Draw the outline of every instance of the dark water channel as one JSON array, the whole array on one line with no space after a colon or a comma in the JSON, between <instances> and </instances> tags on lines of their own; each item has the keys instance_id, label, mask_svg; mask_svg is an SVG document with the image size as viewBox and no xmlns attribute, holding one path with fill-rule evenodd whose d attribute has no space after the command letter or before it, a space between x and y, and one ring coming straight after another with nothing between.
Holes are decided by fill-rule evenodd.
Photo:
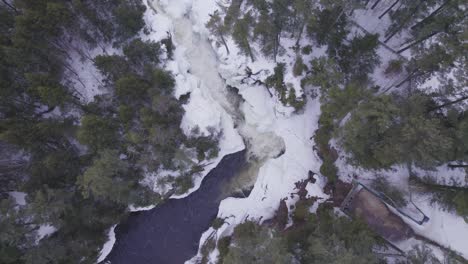
<instances>
[{"instance_id":1,"label":"dark water channel","mask_svg":"<svg viewBox=\"0 0 468 264\"><path fill-rule=\"evenodd\" d=\"M184 199L171 199L151 210L132 213L127 220L116 227L116 242L111 252L103 263L122 264L180 264L193 257L197 252L200 237L211 225L217 214L220 201L230 195L223 191L228 184L246 165L246 159L245 150L224 157L216 168L212 169L204 179L199 189Z\"/></svg>"}]
</instances>

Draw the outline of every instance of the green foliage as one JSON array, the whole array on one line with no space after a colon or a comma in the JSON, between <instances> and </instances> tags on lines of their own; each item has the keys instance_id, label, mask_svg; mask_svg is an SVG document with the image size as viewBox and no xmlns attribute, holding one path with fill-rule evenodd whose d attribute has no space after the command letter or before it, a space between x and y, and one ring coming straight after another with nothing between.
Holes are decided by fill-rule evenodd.
<instances>
[{"instance_id":1,"label":"green foliage","mask_svg":"<svg viewBox=\"0 0 468 264\"><path fill-rule=\"evenodd\" d=\"M334 182L338 177L337 175L338 173L338 169L334 163L334 160L325 156L323 156L328 158L323 159L323 162L320 168L320 173L327 178L330 182Z\"/></svg>"},{"instance_id":2,"label":"green foliage","mask_svg":"<svg viewBox=\"0 0 468 264\"><path fill-rule=\"evenodd\" d=\"M388 63L387 67L384 72L386 76L387 75L393 75L401 73L403 69L403 61L401 60L390 60Z\"/></svg>"},{"instance_id":3,"label":"green foliage","mask_svg":"<svg viewBox=\"0 0 468 264\"><path fill-rule=\"evenodd\" d=\"M81 125L77 133L77 138L81 143L86 145L90 148L95 151L102 149L113 147L117 141L116 128L114 121L108 118L96 116L97 115L84 115L81 121Z\"/></svg>"},{"instance_id":4,"label":"green foliage","mask_svg":"<svg viewBox=\"0 0 468 264\"><path fill-rule=\"evenodd\" d=\"M413 175L410 179L410 184L418 188L418 190L422 193L431 195L431 203L435 203L443 209L447 211L456 213L467 221L468 219L467 203L468 199L468 190L463 187L455 187L443 185L440 185L437 178L428 177L420 178Z\"/></svg>"},{"instance_id":5,"label":"green foliage","mask_svg":"<svg viewBox=\"0 0 468 264\"><path fill-rule=\"evenodd\" d=\"M219 263L321 263L384 263L373 251L374 247L382 244L377 235L370 231L364 223L357 221L352 221L347 218L334 215L332 210L322 207L318 209L317 214L310 213L308 209L311 204L304 200L301 204L296 204L294 215L301 218L295 220L294 225L280 234L273 228L248 221L236 226L232 236L220 239L217 244L220 254Z\"/></svg>"},{"instance_id":6,"label":"green foliage","mask_svg":"<svg viewBox=\"0 0 468 264\"><path fill-rule=\"evenodd\" d=\"M170 35L166 38L161 40L161 44L165 46L168 55L168 59L172 60L173 58L173 52L175 48L173 43L171 35Z\"/></svg>"},{"instance_id":7,"label":"green foliage","mask_svg":"<svg viewBox=\"0 0 468 264\"><path fill-rule=\"evenodd\" d=\"M175 190L176 188L176 194L183 194L193 187L194 187L194 183L191 175L189 174L185 174L175 178L174 185Z\"/></svg>"},{"instance_id":8,"label":"green foliage","mask_svg":"<svg viewBox=\"0 0 468 264\"><path fill-rule=\"evenodd\" d=\"M288 105L294 107L296 111L301 110L304 106L306 102L305 95L301 99L297 99L294 87L289 87L284 83L285 65L284 63L278 63L274 69L274 73L265 79L265 84L270 88L274 88L280 100L284 105Z\"/></svg>"},{"instance_id":9,"label":"green foliage","mask_svg":"<svg viewBox=\"0 0 468 264\"><path fill-rule=\"evenodd\" d=\"M115 91L117 96L123 101L127 101L131 102L134 101L138 101L144 98L147 92L150 87L150 83L136 75L126 75L119 78L115 83Z\"/></svg>"},{"instance_id":10,"label":"green foliage","mask_svg":"<svg viewBox=\"0 0 468 264\"><path fill-rule=\"evenodd\" d=\"M269 229L254 222L247 221L235 227L230 246L229 251L223 259L223 264L251 263L262 264L260 263L277 264L282 264L291 263L293 257L287 251L287 249L283 239L273 230Z\"/></svg>"},{"instance_id":11,"label":"green foliage","mask_svg":"<svg viewBox=\"0 0 468 264\"><path fill-rule=\"evenodd\" d=\"M24 210L20 208L15 208L15 201L11 199L4 199L0 200L0 263L13 264L18 263L22 253L21 249L21 245L32 242L33 241L28 241L26 235L34 229L32 229L27 227L23 222Z\"/></svg>"},{"instance_id":12,"label":"green foliage","mask_svg":"<svg viewBox=\"0 0 468 264\"><path fill-rule=\"evenodd\" d=\"M312 52L312 47L311 45L307 45L303 47L302 48L301 52L306 55L310 55Z\"/></svg>"},{"instance_id":13,"label":"green foliage","mask_svg":"<svg viewBox=\"0 0 468 264\"><path fill-rule=\"evenodd\" d=\"M99 71L107 77L109 81L115 81L121 76L129 72L129 66L127 62L124 57L116 55L99 55L95 57L95 64Z\"/></svg>"},{"instance_id":14,"label":"green foliage","mask_svg":"<svg viewBox=\"0 0 468 264\"><path fill-rule=\"evenodd\" d=\"M293 69L293 73L295 77L302 75L303 72L307 70L307 66L305 65L301 56L297 56L296 59Z\"/></svg>"},{"instance_id":15,"label":"green foliage","mask_svg":"<svg viewBox=\"0 0 468 264\"><path fill-rule=\"evenodd\" d=\"M130 3L126 1L122 1L122 2L114 11L117 23L119 26L119 34L124 40L136 34L141 29L142 29L145 24L143 18L143 14L146 9L144 5L139 2L136 2Z\"/></svg>"},{"instance_id":16,"label":"green foliage","mask_svg":"<svg viewBox=\"0 0 468 264\"><path fill-rule=\"evenodd\" d=\"M336 61L331 58L321 57L311 61L311 74L307 78L307 82L313 85L318 87L328 93L329 89L336 88L340 84L344 82L344 77L339 68Z\"/></svg>"},{"instance_id":17,"label":"green foliage","mask_svg":"<svg viewBox=\"0 0 468 264\"><path fill-rule=\"evenodd\" d=\"M80 187L85 198L92 196L98 199L108 200L118 203L127 204L129 195L131 188L131 184L125 180L126 175L129 174L129 164L125 161L121 160L117 151L106 149L99 152L98 157L89 168L87 168L83 175L78 178L78 184Z\"/></svg>"},{"instance_id":18,"label":"green foliage","mask_svg":"<svg viewBox=\"0 0 468 264\"><path fill-rule=\"evenodd\" d=\"M151 80L154 86L159 91L168 93L172 92L172 90L175 84L175 81L172 75L168 72L164 70L157 68L153 71L151 78Z\"/></svg>"},{"instance_id":19,"label":"green foliage","mask_svg":"<svg viewBox=\"0 0 468 264\"><path fill-rule=\"evenodd\" d=\"M278 63L274 69L274 73L265 79L265 84L270 88L274 88L281 102L285 105L289 105L294 107L297 111L303 108L305 104L305 99L304 97L299 100L297 98L293 87L287 87L285 83L284 84L285 64L283 63Z\"/></svg>"},{"instance_id":20,"label":"green foliage","mask_svg":"<svg viewBox=\"0 0 468 264\"><path fill-rule=\"evenodd\" d=\"M197 127L192 130L192 134L185 143L187 147L191 148L195 148L197 152L197 158L200 162L206 159L211 159L217 157L219 152L219 148L218 145L221 134L214 131L211 132L209 136L205 136L201 134L198 127Z\"/></svg>"},{"instance_id":21,"label":"green foliage","mask_svg":"<svg viewBox=\"0 0 468 264\"><path fill-rule=\"evenodd\" d=\"M330 210L318 209L317 215L309 214L308 221L296 228L290 230L286 235L290 251L298 253L294 256L301 263L380 263L380 261L373 252L372 249L375 245L379 244L375 234L372 233L363 223L356 221L351 221L347 218L334 216Z\"/></svg>"},{"instance_id":22,"label":"green foliage","mask_svg":"<svg viewBox=\"0 0 468 264\"><path fill-rule=\"evenodd\" d=\"M232 36L235 42L243 53L246 55L250 56L251 60L253 61L255 60L251 48L249 41L250 35L251 29L250 31L250 26L253 22L253 18L251 14L250 13L246 13L241 19L238 19L234 25L233 29Z\"/></svg>"},{"instance_id":23,"label":"green foliage","mask_svg":"<svg viewBox=\"0 0 468 264\"><path fill-rule=\"evenodd\" d=\"M226 14L224 20L225 27L230 28L232 27L239 16L240 14L240 10L243 0L233 0L230 5L226 11Z\"/></svg>"},{"instance_id":24,"label":"green foliage","mask_svg":"<svg viewBox=\"0 0 468 264\"><path fill-rule=\"evenodd\" d=\"M386 201L390 204L392 204L396 207L402 207L407 206L408 202L405 197L405 193L390 183L388 179L382 176L379 176L372 181L371 187L375 190L383 194L391 199L391 201Z\"/></svg>"},{"instance_id":25,"label":"green foliage","mask_svg":"<svg viewBox=\"0 0 468 264\"><path fill-rule=\"evenodd\" d=\"M158 64L160 62L161 50L161 45L158 43L147 41L145 42L138 38L133 40L123 48L123 53L132 64L140 67L151 64L154 65Z\"/></svg>"},{"instance_id":26,"label":"green foliage","mask_svg":"<svg viewBox=\"0 0 468 264\"><path fill-rule=\"evenodd\" d=\"M378 34L373 35L367 34L368 35L354 37L349 45L343 45L339 48L337 53L340 67L346 73L350 75L354 78L365 79L368 74L372 73L373 69L380 63L379 57L376 52L376 49L378 45Z\"/></svg>"},{"instance_id":27,"label":"green foliage","mask_svg":"<svg viewBox=\"0 0 468 264\"><path fill-rule=\"evenodd\" d=\"M310 201L306 200L300 200L296 202L294 210L292 214L293 221L296 223L299 223L307 221L310 215L309 209L311 206L312 205Z\"/></svg>"},{"instance_id":28,"label":"green foliage","mask_svg":"<svg viewBox=\"0 0 468 264\"><path fill-rule=\"evenodd\" d=\"M139 74L144 73L143 64L154 66L159 62L159 44L131 41L124 49L124 56L98 56L95 61L98 68L106 78L110 94L96 97L94 102L86 106L77 99L75 87L69 86L76 81L69 68L70 53L77 42L81 48L113 42L118 50L120 43L139 31L143 25L142 13L145 7L138 1L129 0L109 1L93 1L19 0L15 1L4 1L0 5L0 141L1 147L8 146L24 150L19 163L16 159L20 156L10 157L15 171L6 177L3 166L0 175L0 263L75 263L79 260L84 263L94 263L99 249L105 241L106 230L121 219L129 203L146 205L157 202L157 196L138 184L141 173L133 160L120 160L117 150L107 150L110 148L126 151L121 126L117 121L125 120L127 128L134 124L135 110L132 115L127 107L118 108L121 103L114 95L114 82L119 81L119 91L141 88L133 82L120 78L131 76L138 81L143 78ZM27 205L19 206L9 201L7 191L24 191L27 195ZM37 228L44 224L50 224L60 230L36 243ZM87 145L88 151L76 144L76 139ZM80 123L74 117L86 112ZM61 110L48 115L57 106ZM146 90L153 85L148 81ZM155 56L147 57L142 55L150 54Z\"/></svg>"},{"instance_id":29,"label":"green foliage","mask_svg":"<svg viewBox=\"0 0 468 264\"><path fill-rule=\"evenodd\" d=\"M279 63L275 66L273 75L270 76L265 80L266 86L274 88L279 95L280 99L285 100L282 98L285 98L287 89L286 85L284 84L285 64L283 63Z\"/></svg>"},{"instance_id":30,"label":"green foliage","mask_svg":"<svg viewBox=\"0 0 468 264\"><path fill-rule=\"evenodd\" d=\"M365 88L367 83L359 81L350 81L343 89L340 84L344 81L344 77L339 68L335 60L322 57L311 62L311 73L307 78L306 82L319 87L323 93L321 99L322 103L321 108L322 113L319 119L319 128L315 134L315 140L319 154L323 162L320 168L320 173L326 177L330 182L334 182L337 178L338 169L334 163L338 157L336 151L328 144L336 130L339 130L339 123L346 115L350 111L364 98L369 97L369 93Z\"/></svg>"},{"instance_id":31,"label":"green foliage","mask_svg":"<svg viewBox=\"0 0 468 264\"><path fill-rule=\"evenodd\" d=\"M31 164L30 173L32 177L25 186L26 189L32 191L37 189L37 186L47 185L52 188L60 188L74 183L74 180L79 172L82 162L73 151L69 151L61 149L61 150L45 154L41 157L37 157Z\"/></svg>"},{"instance_id":32,"label":"green foliage","mask_svg":"<svg viewBox=\"0 0 468 264\"><path fill-rule=\"evenodd\" d=\"M225 222L225 220L221 218L215 218L215 220L213 220L212 225L212 227L216 230L218 230Z\"/></svg>"},{"instance_id":33,"label":"green foliage","mask_svg":"<svg viewBox=\"0 0 468 264\"><path fill-rule=\"evenodd\" d=\"M204 243L201 248L200 251L202 258L200 262L200 264L207 264L208 262L208 256L210 252L214 250L216 246L216 242L214 238L213 237L209 237Z\"/></svg>"},{"instance_id":34,"label":"green foliage","mask_svg":"<svg viewBox=\"0 0 468 264\"><path fill-rule=\"evenodd\" d=\"M31 94L38 96L39 100L50 107L59 106L63 106L65 102L69 99L69 95L67 90L64 86L59 83L51 76L43 74L27 74L26 76L31 86Z\"/></svg>"},{"instance_id":35,"label":"green foliage","mask_svg":"<svg viewBox=\"0 0 468 264\"><path fill-rule=\"evenodd\" d=\"M353 154L353 159L360 165L367 168L387 168L391 165L404 162L413 163L423 167L430 167L435 165L451 156L452 140L448 135L439 119L426 115L425 108L426 102L423 96L414 95L403 105L397 104L391 96L378 96L367 102L359 105L349 121L345 124L343 141L345 149Z\"/></svg>"},{"instance_id":36,"label":"green foliage","mask_svg":"<svg viewBox=\"0 0 468 264\"><path fill-rule=\"evenodd\" d=\"M328 45L328 51L330 55L335 54L336 50L342 43L348 33L346 28L347 20L346 16L340 15L342 11L340 7L332 7L317 11L315 11L319 13L311 16L307 24L307 31L310 37L311 37L316 41L318 45Z\"/></svg>"},{"instance_id":37,"label":"green foliage","mask_svg":"<svg viewBox=\"0 0 468 264\"><path fill-rule=\"evenodd\" d=\"M127 125L130 123L134 116L134 111L131 107L123 104L119 106L118 113L119 118L122 122L123 123Z\"/></svg>"},{"instance_id":38,"label":"green foliage","mask_svg":"<svg viewBox=\"0 0 468 264\"><path fill-rule=\"evenodd\" d=\"M217 248L219 252L218 261L220 264L224 263L224 259L229 251L229 246L231 242L231 236L226 236L219 239L218 240L217 244Z\"/></svg>"},{"instance_id":39,"label":"green foliage","mask_svg":"<svg viewBox=\"0 0 468 264\"><path fill-rule=\"evenodd\" d=\"M229 55L229 49L225 40L224 36L228 33L229 29L223 22L223 20L218 10L214 10L216 11L214 13L210 15L210 20L206 23L206 27L209 29L212 34L220 38L221 42L222 42L226 49L226 51Z\"/></svg>"},{"instance_id":40,"label":"green foliage","mask_svg":"<svg viewBox=\"0 0 468 264\"><path fill-rule=\"evenodd\" d=\"M455 208L457 212L460 216L464 217L465 220L468 224L468 191L459 191L456 195L453 201L455 204Z\"/></svg>"},{"instance_id":41,"label":"green foliage","mask_svg":"<svg viewBox=\"0 0 468 264\"><path fill-rule=\"evenodd\" d=\"M399 122L398 118L400 109L394 102L390 96L374 97L371 101L360 104L352 115L351 119L345 124L344 130L343 145L345 149L353 154L353 159L357 161L361 166L371 168L386 168L398 162L401 154L394 146L398 136L395 134L395 125ZM388 140L381 140L385 138Z\"/></svg>"}]
</instances>

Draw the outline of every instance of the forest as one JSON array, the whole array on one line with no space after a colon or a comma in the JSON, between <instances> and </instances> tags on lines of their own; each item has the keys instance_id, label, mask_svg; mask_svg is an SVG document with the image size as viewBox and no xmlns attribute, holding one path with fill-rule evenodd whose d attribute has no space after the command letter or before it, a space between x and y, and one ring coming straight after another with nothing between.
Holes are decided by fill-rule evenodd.
<instances>
[{"instance_id":1,"label":"forest","mask_svg":"<svg viewBox=\"0 0 468 264\"><path fill-rule=\"evenodd\" d=\"M202 169L199 162L218 156L217 136L204 135L195 129L189 137L181 131L180 124L184 111L182 107L184 102L176 99L172 94L175 83L172 73L165 69L163 60L167 60L173 50L170 36L159 43L142 40L137 34L146 27L142 17L146 7L138 0L97 1L20 0L0 2L0 154L2 158L0 162L0 263L95 263L100 249L107 238L106 230L128 216L128 205L141 206L156 204L172 193L183 193L193 186L192 177ZM70 55L78 42L85 51L99 46L108 45L122 52L110 55L102 54L90 59L103 77L103 92L90 102L84 102L75 86L71 84ZM145 174L158 170L159 167L179 173L182 177L168 177L160 184L170 186L170 194L154 192L152 187L140 183ZM11 192L21 192L26 198L23 203L11 196ZM44 238L40 230L45 228L56 231Z\"/></svg>"},{"instance_id":2,"label":"forest","mask_svg":"<svg viewBox=\"0 0 468 264\"><path fill-rule=\"evenodd\" d=\"M206 134L195 128L188 136L180 128L189 94L176 98L173 93L177 81L165 63L173 58L174 47L171 35L159 42L146 41L141 37L147 30L143 17L146 7L140 0L2 0L0 4L0 264L96 263L100 249L107 239L107 230L130 215L129 206L146 206L160 203L174 194L184 194L194 186L193 178L202 171L205 161L218 157L221 132ZM468 168L468 117L466 113L468 98L467 29L466 2L461 0L395 0L377 17L388 22L379 33L369 32L355 19L360 12L381 7L385 0L233 0L211 15L206 25L220 47L228 53L232 52L227 43L231 40L251 63L263 57L275 62L275 68L266 78L255 80L282 104L301 114L311 95L321 99L319 126L313 138L322 163L319 173L328 180L327 188L334 190L339 183L338 150L342 151L351 165L367 170L388 170L397 165L407 166L411 181L423 193L431 195L432 202L468 220L468 189L464 186L440 184L440 179L415 177L412 172L419 169L434 170L439 167ZM309 211L315 200L301 197L293 209L281 203L273 220L262 223L247 221L235 227L232 235L209 240L201 247L202 263L207 263L209 253L217 249L219 263L386 263L387 259L375 250L389 245L362 222L336 215L331 204L321 204L315 214ZM87 51L104 46L118 51L88 57L102 77L101 93L88 102L72 82L71 53ZM441 263L427 247L418 247L410 251L401 263ZM280 58L291 50L294 54L293 75L300 80L301 92L287 84L285 74L289 66ZM143 183L145 176L161 169L177 173L177 177L167 176L157 182L157 188ZM383 179L376 188L393 193L394 200L405 199ZM446 256L445 263L459 263L461 259L452 252ZM223 219L216 218L212 228L222 225ZM47 236L40 235L42 229L53 229ZM397 80L386 86L382 80ZM381 49L392 55L381 56ZM325 49L320 57L318 46ZM383 76L374 73L382 68Z\"/></svg>"},{"instance_id":3,"label":"forest","mask_svg":"<svg viewBox=\"0 0 468 264\"><path fill-rule=\"evenodd\" d=\"M263 56L277 63L270 76L255 82L263 84L283 105L294 107L297 112L301 112L310 93L320 97L321 107L319 127L314 137L318 153L323 162L319 173L327 178L330 189L339 183L338 150L345 155L347 162L358 168L375 172L389 170L396 166L407 167L411 186L416 186L421 194L430 195L432 203L457 214L468 222L468 188L455 184L441 183L444 179L429 177L416 177L416 170L435 170L442 165L451 168L467 168L467 119L466 110L468 81L466 4L461 1L392 1L262 0L234 0L214 13L207 25L216 39L219 46L230 52L227 43L231 38L241 52L253 63ZM247 222L235 228L234 235L219 239L217 245L222 263L384 263L386 258L375 254L372 248L382 242L357 223L350 223L341 217L330 216L330 208L325 207L305 223L294 223L287 229ZM427 248L421 247L411 251L403 263L440 263ZM285 62L291 52L296 54L292 68L293 75L301 79L302 94L285 82ZM394 188L386 178L378 178L373 186L401 203L407 203L401 191ZM383 9L372 28L378 28L378 33L372 33L363 26L366 16L359 20L359 14L366 14L377 8ZM341 225L356 226L349 238L341 229ZM310 238L293 235L297 229L310 234ZM325 48L324 54L314 55L315 49ZM335 226L321 230L325 221ZM261 250L248 245L256 243L262 243ZM356 248L350 241L366 243ZM352 240L361 234L363 239ZM382 49L389 55L383 56Z\"/></svg>"}]
</instances>

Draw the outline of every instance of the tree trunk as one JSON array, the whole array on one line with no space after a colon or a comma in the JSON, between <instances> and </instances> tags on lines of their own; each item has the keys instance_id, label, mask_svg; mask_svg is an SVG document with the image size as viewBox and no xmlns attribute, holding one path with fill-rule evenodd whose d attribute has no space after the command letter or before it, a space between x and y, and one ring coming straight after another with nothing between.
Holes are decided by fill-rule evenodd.
<instances>
[{"instance_id":1,"label":"tree trunk","mask_svg":"<svg viewBox=\"0 0 468 264\"><path fill-rule=\"evenodd\" d=\"M299 48L299 44L302 37L302 36L304 29L305 25L305 21L303 21L300 27L300 29L296 42L296 47Z\"/></svg>"},{"instance_id":2,"label":"tree trunk","mask_svg":"<svg viewBox=\"0 0 468 264\"><path fill-rule=\"evenodd\" d=\"M48 109L41 112L37 113L35 118L37 118L41 117L45 114L49 113L55 110L56 106L51 106L53 107L48 107Z\"/></svg>"},{"instance_id":3,"label":"tree trunk","mask_svg":"<svg viewBox=\"0 0 468 264\"><path fill-rule=\"evenodd\" d=\"M412 30L417 29L415 28L419 27L425 23L432 18L446 6L450 1L451 0L447 0L440 6L430 14L426 17L420 21L418 22L410 28Z\"/></svg>"},{"instance_id":4,"label":"tree trunk","mask_svg":"<svg viewBox=\"0 0 468 264\"><path fill-rule=\"evenodd\" d=\"M21 13L12 5L5 0L2 0L3 3L12 10L14 10L12 11L16 13L14 14L18 14L17 15Z\"/></svg>"},{"instance_id":5,"label":"tree trunk","mask_svg":"<svg viewBox=\"0 0 468 264\"><path fill-rule=\"evenodd\" d=\"M417 6L415 6L408 16L405 17L405 18L398 28L391 33L384 41L384 43L386 43L395 35L402 30L405 25L406 25L417 10L419 7L424 1L420 0Z\"/></svg>"},{"instance_id":6,"label":"tree trunk","mask_svg":"<svg viewBox=\"0 0 468 264\"><path fill-rule=\"evenodd\" d=\"M441 185L437 183L433 183L425 181L422 179L416 176L410 176L410 180L419 184L421 184L430 188L434 188L440 191L449 191L464 190L468 190L468 188L457 186Z\"/></svg>"},{"instance_id":7,"label":"tree trunk","mask_svg":"<svg viewBox=\"0 0 468 264\"><path fill-rule=\"evenodd\" d=\"M224 45L228 55L230 54L230 52L228 48L227 44L223 35L224 34L220 34L220 37L223 44Z\"/></svg>"},{"instance_id":8,"label":"tree trunk","mask_svg":"<svg viewBox=\"0 0 468 264\"><path fill-rule=\"evenodd\" d=\"M255 61L251 48L249 44L247 42L247 50L250 57L253 63Z\"/></svg>"},{"instance_id":9,"label":"tree trunk","mask_svg":"<svg viewBox=\"0 0 468 264\"><path fill-rule=\"evenodd\" d=\"M381 1L382 0L377 0L372 6L371 9L372 11Z\"/></svg>"},{"instance_id":10,"label":"tree trunk","mask_svg":"<svg viewBox=\"0 0 468 264\"><path fill-rule=\"evenodd\" d=\"M380 19L388 13L400 0L396 0L393 4L382 13L378 18Z\"/></svg>"},{"instance_id":11,"label":"tree trunk","mask_svg":"<svg viewBox=\"0 0 468 264\"><path fill-rule=\"evenodd\" d=\"M415 70L411 72L406 78L396 85L394 86L397 88L398 88L403 84L415 76L415 75L418 71L419 70Z\"/></svg>"},{"instance_id":12,"label":"tree trunk","mask_svg":"<svg viewBox=\"0 0 468 264\"><path fill-rule=\"evenodd\" d=\"M428 112L430 112L441 109L448 106L461 102L468 99L468 96L464 96L460 98L443 104L432 108L431 109L430 108Z\"/></svg>"},{"instance_id":13,"label":"tree trunk","mask_svg":"<svg viewBox=\"0 0 468 264\"><path fill-rule=\"evenodd\" d=\"M396 52L400 53L407 50L408 49L428 39L439 33L440 33L440 31L436 31L432 33L412 43L403 48L402 48Z\"/></svg>"},{"instance_id":14,"label":"tree trunk","mask_svg":"<svg viewBox=\"0 0 468 264\"><path fill-rule=\"evenodd\" d=\"M334 27L336 23L340 20L343 14L345 14L345 7L341 7L341 11L339 15L337 17L334 22L329 29L330 30Z\"/></svg>"},{"instance_id":15,"label":"tree trunk","mask_svg":"<svg viewBox=\"0 0 468 264\"><path fill-rule=\"evenodd\" d=\"M448 167L453 168L467 168L468 166L468 164L448 164Z\"/></svg>"},{"instance_id":16,"label":"tree trunk","mask_svg":"<svg viewBox=\"0 0 468 264\"><path fill-rule=\"evenodd\" d=\"M276 63L276 58L279 50L280 40L280 33L278 33L275 37L274 52L274 60Z\"/></svg>"}]
</instances>

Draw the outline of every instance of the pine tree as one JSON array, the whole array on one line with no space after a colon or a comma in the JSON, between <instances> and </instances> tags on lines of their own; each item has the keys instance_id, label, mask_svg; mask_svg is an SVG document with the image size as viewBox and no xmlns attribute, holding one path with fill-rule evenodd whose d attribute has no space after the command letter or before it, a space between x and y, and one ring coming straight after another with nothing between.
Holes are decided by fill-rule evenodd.
<instances>
[{"instance_id":1,"label":"pine tree","mask_svg":"<svg viewBox=\"0 0 468 264\"><path fill-rule=\"evenodd\" d=\"M223 22L218 10L214 10L216 11L214 13L210 15L210 19L207 23L206 26L214 36L216 36L220 39L226 50L227 54L231 53L230 52L225 39L225 36L228 32L227 28Z\"/></svg>"},{"instance_id":2,"label":"pine tree","mask_svg":"<svg viewBox=\"0 0 468 264\"><path fill-rule=\"evenodd\" d=\"M255 61L251 47L249 41L250 43L250 28L252 24L253 20L253 19L250 13L246 13L243 18L239 19L238 19L234 25L232 36L234 40L240 49L243 53L249 56L253 63L253 61Z\"/></svg>"}]
</instances>

